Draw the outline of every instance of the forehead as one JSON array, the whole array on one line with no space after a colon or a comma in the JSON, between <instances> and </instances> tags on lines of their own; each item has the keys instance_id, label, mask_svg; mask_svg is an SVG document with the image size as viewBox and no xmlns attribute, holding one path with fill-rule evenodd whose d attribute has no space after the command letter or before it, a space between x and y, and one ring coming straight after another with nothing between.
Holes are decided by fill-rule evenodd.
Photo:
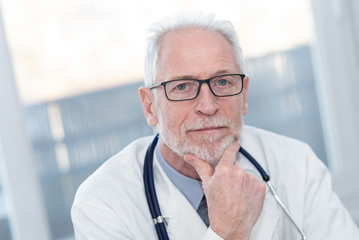
<instances>
[{"instance_id":1,"label":"forehead","mask_svg":"<svg viewBox=\"0 0 359 240\"><path fill-rule=\"evenodd\" d=\"M215 31L199 29L185 29L167 33L162 40L157 63L157 79L161 81L178 78L181 76L190 76L198 78L205 78L213 76L216 72L229 73L237 73L239 70L235 55L234 49L223 35Z\"/></svg>"}]
</instances>

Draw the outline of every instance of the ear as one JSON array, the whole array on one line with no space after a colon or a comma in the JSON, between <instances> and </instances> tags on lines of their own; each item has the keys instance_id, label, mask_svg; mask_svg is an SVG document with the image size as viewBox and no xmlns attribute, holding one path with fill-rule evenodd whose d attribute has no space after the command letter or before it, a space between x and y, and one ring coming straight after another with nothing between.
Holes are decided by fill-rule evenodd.
<instances>
[{"instance_id":1,"label":"ear","mask_svg":"<svg viewBox=\"0 0 359 240\"><path fill-rule=\"evenodd\" d=\"M147 121L148 125L152 127L156 127L157 123L158 123L157 114L154 104L154 98L153 94L150 89L149 89L145 87L140 87L139 89L139 93L141 101L144 114Z\"/></svg>"},{"instance_id":2,"label":"ear","mask_svg":"<svg viewBox=\"0 0 359 240\"><path fill-rule=\"evenodd\" d=\"M249 84L249 78L250 77L246 76L243 81L243 87L242 96L243 94L242 99L242 112L244 116L247 113L248 109L247 100L247 96Z\"/></svg>"}]
</instances>

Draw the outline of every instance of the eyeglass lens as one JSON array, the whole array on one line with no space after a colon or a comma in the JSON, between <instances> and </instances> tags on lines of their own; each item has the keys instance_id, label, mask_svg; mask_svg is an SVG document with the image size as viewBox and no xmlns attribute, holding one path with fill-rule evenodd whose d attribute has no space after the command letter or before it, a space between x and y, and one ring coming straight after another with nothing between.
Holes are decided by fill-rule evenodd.
<instances>
[{"instance_id":1,"label":"eyeglass lens","mask_svg":"<svg viewBox=\"0 0 359 240\"><path fill-rule=\"evenodd\" d=\"M205 82L209 83L209 87L216 96L225 96L237 94L242 90L242 79L240 75L224 75L222 76L214 77L208 80L175 80L167 82L165 86L165 90L168 98L172 100L184 100L191 99L195 98L198 94L200 89L200 85Z\"/></svg>"}]
</instances>

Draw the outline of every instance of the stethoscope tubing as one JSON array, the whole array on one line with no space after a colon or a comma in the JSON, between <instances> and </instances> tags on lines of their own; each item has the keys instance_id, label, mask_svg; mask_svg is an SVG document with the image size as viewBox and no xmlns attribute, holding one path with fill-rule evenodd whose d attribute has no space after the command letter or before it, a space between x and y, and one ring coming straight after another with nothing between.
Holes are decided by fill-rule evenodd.
<instances>
[{"instance_id":1,"label":"stethoscope tubing","mask_svg":"<svg viewBox=\"0 0 359 240\"><path fill-rule=\"evenodd\" d=\"M158 140L158 136L157 134L153 141L147 150L146 156L152 156L152 157L145 157L143 176L146 196L148 204L155 227L157 234L160 240L169 240L167 232L165 228L165 223L160 210L159 204L157 198L154 182L152 162L153 162L153 154L156 145Z\"/></svg>"},{"instance_id":2,"label":"stethoscope tubing","mask_svg":"<svg viewBox=\"0 0 359 240\"><path fill-rule=\"evenodd\" d=\"M239 152L241 152L255 167L260 173L261 177L262 177L263 181L268 182L270 179L270 177L262 167L243 147L240 147L239 150Z\"/></svg>"}]
</instances>

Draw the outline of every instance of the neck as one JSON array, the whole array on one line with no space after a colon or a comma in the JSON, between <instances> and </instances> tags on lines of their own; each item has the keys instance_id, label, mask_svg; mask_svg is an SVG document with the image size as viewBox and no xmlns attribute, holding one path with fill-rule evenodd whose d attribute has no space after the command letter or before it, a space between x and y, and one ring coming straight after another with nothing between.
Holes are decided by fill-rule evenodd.
<instances>
[{"instance_id":1,"label":"neck","mask_svg":"<svg viewBox=\"0 0 359 240\"><path fill-rule=\"evenodd\" d=\"M175 170L184 175L191 178L200 180L200 178L195 169L193 166L185 162L183 156L181 156L171 150L160 138L159 141L159 149L162 155L168 164L174 168Z\"/></svg>"}]
</instances>

